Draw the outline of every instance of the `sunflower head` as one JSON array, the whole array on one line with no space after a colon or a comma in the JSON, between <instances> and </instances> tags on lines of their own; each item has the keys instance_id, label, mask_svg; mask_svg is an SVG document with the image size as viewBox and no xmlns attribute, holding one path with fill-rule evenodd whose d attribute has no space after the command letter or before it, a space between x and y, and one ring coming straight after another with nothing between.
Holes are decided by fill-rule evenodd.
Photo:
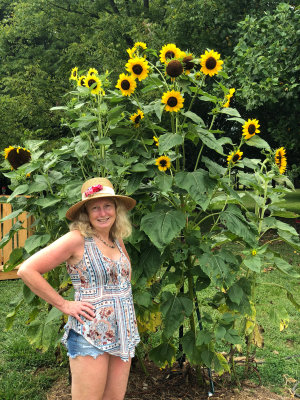
<instances>
[{"instance_id":1,"label":"sunflower head","mask_svg":"<svg viewBox=\"0 0 300 400\"><path fill-rule=\"evenodd\" d=\"M230 164L234 164L242 158L243 152L242 152L239 150L231 152L229 156L227 157L227 161L228 165Z\"/></svg>"},{"instance_id":2,"label":"sunflower head","mask_svg":"<svg viewBox=\"0 0 300 400\"><path fill-rule=\"evenodd\" d=\"M245 140L249 139L253 136L258 133L260 133L260 131L258 128L260 127L259 122L258 120L254 119L248 119L248 120L243 126L243 135Z\"/></svg>"},{"instance_id":3,"label":"sunflower head","mask_svg":"<svg viewBox=\"0 0 300 400\"><path fill-rule=\"evenodd\" d=\"M77 82L77 86L85 86L85 81L86 77L85 75L81 75L78 79Z\"/></svg>"},{"instance_id":4,"label":"sunflower head","mask_svg":"<svg viewBox=\"0 0 300 400\"><path fill-rule=\"evenodd\" d=\"M135 57L135 53L137 49L135 48L137 47L131 47L133 48L129 48L126 50L129 56L129 58L133 58Z\"/></svg>"},{"instance_id":5,"label":"sunflower head","mask_svg":"<svg viewBox=\"0 0 300 400\"><path fill-rule=\"evenodd\" d=\"M134 123L134 125L136 128L139 127L141 119L145 118L143 113L139 108L136 113L130 116L130 120Z\"/></svg>"},{"instance_id":6,"label":"sunflower head","mask_svg":"<svg viewBox=\"0 0 300 400\"><path fill-rule=\"evenodd\" d=\"M161 171L165 171L171 167L171 159L167 156L162 156L158 158L157 157L155 164L156 165L157 165L159 170Z\"/></svg>"},{"instance_id":7,"label":"sunflower head","mask_svg":"<svg viewBox=\"0 0 300 400\"><path fill-rule=\"evenodd\" d=\"M192 54L184 54L183 60L182 60L184 68L184 70L187 75L190 74L191 70L194 68L195 64L193 61L193 57Z\"/></svg>"},{"instance_id":8,"label":"sunflower head","mask_svg":"<svg viewBox=\"0 0 300 400\"><path fill-rule=\"evenodd\" d=\"M182 96L180 92L172 90L167 92L163 94L161 102L165 104L165 110L171 112L176 112L183 107L184 98Z\"/></svg>"},{"instance_id":9,"label":"sunflower head","mask_svg":"<svg viewBox=\"0 0 300 400\"><path fill-rule=\"evenodd\" d=\"M88 74L86 75L96 75L97 77L98 73L97 69L93 68L91 68L88 70Z\"/></svg>"},{"instance_id":10,"label":"sunflower head","mask_svg":"<svg viewBox=\"0 0 300 400\"><path fill-rule=\"evenodd\" d=\"M153 136L153 138L154 142L157 147L159 146L159 139L155 136Z\"/></svg>"},{"instance_id":11,"label":"sunflower head","mask_svg":"<svg viewBox=\"0 0 300 400\"><path fill-rule=\"evenodd\" d=\"M225 96L226 100L226 101L223 105L224 108L228 108L229 107L231 98L232 98L235 91L234 87L233 89L232 87L229 91L229 92L230 93Z\"/></svg>"},{"instance_id":12,"label":"sunflower head","mask_svg":"<svg viewBox=\"0 0 300 400\"><path fill-rule=\"evenodd\" d=\"M277 149L275 153L275 162L277 166L279 169L279 173L282 174L286 171L287 165L286 151L283 146L282 148Z\"/></svg>"},{"instance_id":13,"label":"sunflower head","mask_svg":"<svg viewBox=\"0 0 300 400\"><path fill-rule=\"evenodd\" d=\"M94 74L90 75L87 75L85 80L84 84L87 88L91 89L91 93L94 94L99 94L102 90L101 86L102 86L100 79Z\"/></svg>"},{"instance_id":14,"label":"sunflower head","mask_svg":"<svg viewBox=\"0 0 300 400\"><path fill-rule=\"evenodd\" d=\"M160 52L160 59L161 63L168 63L168 60L170 60L174 58L180 58L180 57L182 53L180 49L175 46L177 45L173 44L168 44L163 46Z\"/></svg>"},{"instance_id":15,"label":"sunflower head","mask_svg":"<svg viewBox=\"0 0 300 400\"><path fill-rule=\"evenodd\" d=\"M71 72L71 74L69 80L73 80L77 81L78 75L78 67L74 67Z\"/></svg>"},{"instance_id":16,"label":"sunflower head","mask_svg":"<svg viewBox=\"0 0 300 400\"><path fill-rule=\"evenodd\" d=\"M220 59L220 54L212 50L208 52L206 49L205 54L201 55L200 61L201 67L201 71L206 75L212 76L218 73L222 68L223 61L221 60Z\"/></svg>"},{"instance_id":17,"label":"sunflower head","mask_svg":"<svg viewBox=\"0 0 300 400\"><path fill-rule=\"evenodd\" d=\"M147 61L143 57L139 58L140 57L133 57L135 58L130 58L128 62L125 66L127 71L131 73L134 78L138 78L139 80L140 81L144 79L148 76L149 70L149 65Z\"/></svg>"},{"instance_id":18,"label":"sunflower head","mask_svg":"<svg viewBox=\"0 0 300 400\"><path fill-rule=\"evenodd\" d=\"M123 72L121 75L120 73L119 79L117 83L116 88L120 89L123 96L130 96L134 91L136 87L136 82L133 76L127 75L126 76Z\"/></svg>"},{"instance_id":19,"label":"sunflower head","mask_svg":"<svg viewBox=\"0 0 300 400\"><path fill-rule=\"evenodd\" d=\"M137 42L134 44L134 48L138 49L141 48L142 50L146 50L147 48L147 47L146 43L142 42Z\"/></svg>"},{"instance_id":20,"label":"sunflower head","mask_svg":"<svg viewBox=\"0 0 300 400\"><path fill-rule=\"evenodd\" d=\"M30 161L31 159L31 155L30 151L25 148L18 146L8 146L10 147L4 149L4 155L5 159L7 159L13 169L15 170L21 166L22 165Z\"/></svg>"},{"instance_id":21,"label":"sunflower head","mask_svg":"<svg viewBox=\"0 0 300 400\"><path fill-rule=\"evenodd\" d=\"M171 78L175 78L181 75L183 71L183 67L181 62L179 60L173 59L175 60L171 60L167 65L166 70L167 76L168 74Z\"/></svg>"}]
</instances>

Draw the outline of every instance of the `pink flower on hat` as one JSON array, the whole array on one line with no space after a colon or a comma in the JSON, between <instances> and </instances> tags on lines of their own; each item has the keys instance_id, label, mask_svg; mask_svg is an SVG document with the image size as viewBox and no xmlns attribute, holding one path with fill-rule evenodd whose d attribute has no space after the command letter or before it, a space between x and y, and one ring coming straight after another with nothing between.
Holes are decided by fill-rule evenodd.
<instances>
[{"instance_id":1,"label":"pink flower on hat","mask_svg":"<svg viewBox=\"0 0 300 400\"><path fill-rule=\"evenodd\" d=\"M87 191L84 192L85 196L86 197L87 197L102 190L103 190L103 186L99 184L98 185L89 187L87 190Z\"/></svg>"}]
</instances>

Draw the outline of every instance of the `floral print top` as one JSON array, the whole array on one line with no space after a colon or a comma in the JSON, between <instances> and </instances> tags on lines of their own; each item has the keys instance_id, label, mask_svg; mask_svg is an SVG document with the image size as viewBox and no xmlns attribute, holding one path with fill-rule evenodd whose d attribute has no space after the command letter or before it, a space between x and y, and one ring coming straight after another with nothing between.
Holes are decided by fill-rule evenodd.
<instances>
[{"instance_id":1,"label":"floral print top","mask_svg":"<svg viewBox=\"0 0 300 400\"><path fill-rule=\"evenodd\" d=\"M135 346L139 343L140 339L138 332L133 302L130 279L130 263L117 240L116 243L120 252L120 258L117 260L112 260L104 256L96 244L93 238L85 238L84 252L82 260L76 265L67 264L67 270L70 276L75 292L74 300L91 302L94 306L96 316L92 321L88 320L81 316L84 321L84 324L79 323L75 317L69 316L67 324L65 326L65 333L62 339L62 343L66 345L70 329L72 329L83 336L89 343L103 351L113 355L121 357L125 361L134 356L135 350Z\"/></svg>"}]
</instances>

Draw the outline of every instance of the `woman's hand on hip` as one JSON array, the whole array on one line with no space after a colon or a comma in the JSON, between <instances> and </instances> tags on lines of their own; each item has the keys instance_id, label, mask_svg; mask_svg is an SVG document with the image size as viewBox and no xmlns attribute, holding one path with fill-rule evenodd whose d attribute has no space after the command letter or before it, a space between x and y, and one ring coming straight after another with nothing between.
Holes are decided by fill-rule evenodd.
<instances>
[{"instance_id":1,"label":"woman's hand on hip","mask_svg":"<svg viewBox=\"0 0 300 400\"><path fill-rule=\"evenodd\" d=\"M82 317L86 318L88 320L93 320L95 317L94 307L91 303L84 301L68 301L66 300L64 305L62 308L63 313L74 317L82 324L85 322L80 318Z\"/></svg>"}]
</instances>

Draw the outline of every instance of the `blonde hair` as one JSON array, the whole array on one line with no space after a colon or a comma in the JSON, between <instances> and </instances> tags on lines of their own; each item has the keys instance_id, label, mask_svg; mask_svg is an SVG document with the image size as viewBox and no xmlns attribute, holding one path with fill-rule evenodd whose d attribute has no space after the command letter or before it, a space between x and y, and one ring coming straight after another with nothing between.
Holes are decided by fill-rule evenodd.
<instances>
[{"instance_id":1,"label":"blonde hair","mask_svg":"<svg viewBox=\"0 0 300 400\"><path fill-rule=\"evenodd\" d=\"M132 231L132 226L128 214L126 207L122 204L124 203L118 199L114 198L109 198L114 201L116 208L116 219L110 231L110 235L113 240L118 238L122 239L130 236ZM70 231L79 230L83 237L90 237L95 235L95 231L90 222L88 214L84 205L80 210L76 216L74 220L69 226Z\"/></svg>"}]
</instances>

